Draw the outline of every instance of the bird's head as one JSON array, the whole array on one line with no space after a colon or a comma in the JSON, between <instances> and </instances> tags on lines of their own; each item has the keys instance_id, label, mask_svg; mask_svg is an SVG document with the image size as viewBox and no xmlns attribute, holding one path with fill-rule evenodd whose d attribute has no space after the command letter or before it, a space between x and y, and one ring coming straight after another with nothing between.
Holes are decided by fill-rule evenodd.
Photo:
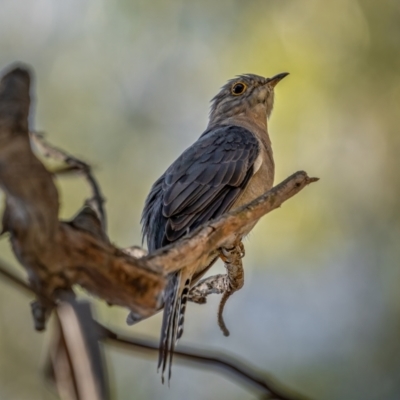
<instances>
[{"instance_id":1,"label":"bird's head","mask_svg":"<svg viewBox=\"0 0 400 400\"><path fill-rule=\"evenodd\" d=\"M241 75L228 81L221 89L219 93L213 98L210 113L210 119L209 126L224 123L226 120L241 116L246 117L266 120L270 115L272 111L274 99L274 88L278 82L289 74L285 72L276 75L271 78L267 78L252 74Z\"/></svg>"}]
</instances>

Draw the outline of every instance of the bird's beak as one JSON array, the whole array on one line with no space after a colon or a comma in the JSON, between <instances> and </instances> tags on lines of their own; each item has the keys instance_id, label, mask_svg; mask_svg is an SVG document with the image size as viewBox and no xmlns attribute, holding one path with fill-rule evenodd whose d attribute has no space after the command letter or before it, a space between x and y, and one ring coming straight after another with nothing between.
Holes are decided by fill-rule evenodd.
<instances>
[{"instance_id":1,"label":"bird's beak","mask_svg":"<svg viewBox=\"0 0 400 400\"><path fill-rule=\"evenodd\" d=\"M279 74L278 74L271 78L268 78L266 83L273 87L275 87L278 82L279 82L289 74L288 72L284 72Z\"/></svg>"}]
</instances>

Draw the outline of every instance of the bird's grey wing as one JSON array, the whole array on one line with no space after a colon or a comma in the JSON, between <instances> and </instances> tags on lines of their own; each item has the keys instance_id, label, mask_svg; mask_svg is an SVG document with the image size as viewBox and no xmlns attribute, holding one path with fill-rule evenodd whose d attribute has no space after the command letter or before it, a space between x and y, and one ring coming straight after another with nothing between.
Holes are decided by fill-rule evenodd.
<instances>
[{"instance_id":1,"label":"bird's grey wing","mask_svg":"<svg viewBox=\"0 0 400 400\"><path fill-rule=\"evenodd\" d=\"M179 157L175 163L166 171L162 187L163 197L162 211L163 217L167 218L162 246L171 243L208 220L216 218L231 208L234 203L245 189L253 173L253 165L259 153L259 147L257 139L250 131L238 126L220 126L204 135Z\"/></svg>"},{"instance_id":2,"label":"bird's grey wing","mask_svg":"<svg viewBox=\"0 0 400 400\"><path fill-rule=\"evenodd\" d=\"M172 164L168 169L154 184L147 198L142 215L143 239L147 239L148 251L153 251L176 240L208 220L218 217L228 210L244 190L253 173L253 165L259 153L258 141L252 133L244 128L236 126L220 126L207 131Z\"/></svg>"},{"instance_id":3,"label":"bird's grey wing","mask_svg":"<svg viewBox=\"0 0 400 400\"><path fill-rule=\"evenodd\" d=\"M164 173L153 185L148 196L147 196L141 219L142 229L142 242L146 240L149 252L151 252L162 246L165 234L165 228L167 221L162 212L163 204L163 184L165 177Z\"/></svg>"}]
</instances>

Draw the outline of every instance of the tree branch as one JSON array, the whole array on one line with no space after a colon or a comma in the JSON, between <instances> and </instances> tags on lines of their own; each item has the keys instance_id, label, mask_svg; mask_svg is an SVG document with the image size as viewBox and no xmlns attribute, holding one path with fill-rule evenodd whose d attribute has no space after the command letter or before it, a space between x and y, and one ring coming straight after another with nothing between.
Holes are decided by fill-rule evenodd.
<instances>
[{"instance_id":1,"label":"tree branch","mask_svg":"<svg viewBox=\"0 0 400 400\"><path fill-rule=\"evenodd\" d=\"M60 149L53 146L46 141L41 133L31 131L29 134L32 142L43 156L65 163L69 167L68 171L78 171L85 177L92 191L92 198L88 199L86 203L93 209L94 209L101 223L101 228L105 233L107 224L106 215L106 211L104 207L105 200L102 194L100 187L92 173L90 165Z\"/></svg>"},{"instance_id":2,"label":"tree branch","mask_svg":"<svg viewBox=\"0 0 400 400\"><path fill-rule=\"evenodd\" d=\"M54 299L58 289L69 289L77 283L95 295L104 299L110 303L124 306L142 315L152 314L159 306L159 301L165 282L162 269L158 267L147 267L144 262L128 255L113 245L100 234L96 235L95 217L86 206L72 222L58 221L59 200L57 191L50 174L32 152L28 134L28 123L30 78L27 69L16 68L4 76L0 85L0 184L6 195L6 206L3 218L3 231L9 231L13 249L18 259L27 270L30 283L37 291L46 297Z\"/></svg>"}]
</instances>

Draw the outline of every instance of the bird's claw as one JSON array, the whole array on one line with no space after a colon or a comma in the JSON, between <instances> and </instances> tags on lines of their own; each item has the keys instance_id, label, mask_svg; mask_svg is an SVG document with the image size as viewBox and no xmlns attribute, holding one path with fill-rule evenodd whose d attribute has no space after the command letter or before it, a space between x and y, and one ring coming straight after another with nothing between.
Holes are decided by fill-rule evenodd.
<instances>
[{"instance_id":1,"label":"bird's claw","mask_svg":"<svg viewBox=\"0 0 400 400\"><path fill-rule=\"evenodd\" d=\"M232 264L235 262L235 258L239 257L241 260L245 255L245 249L243 243L240 241L231 248L227 248L221 247L220 250L220 257L225 264Z\"/></svg>"}]
</instances>

